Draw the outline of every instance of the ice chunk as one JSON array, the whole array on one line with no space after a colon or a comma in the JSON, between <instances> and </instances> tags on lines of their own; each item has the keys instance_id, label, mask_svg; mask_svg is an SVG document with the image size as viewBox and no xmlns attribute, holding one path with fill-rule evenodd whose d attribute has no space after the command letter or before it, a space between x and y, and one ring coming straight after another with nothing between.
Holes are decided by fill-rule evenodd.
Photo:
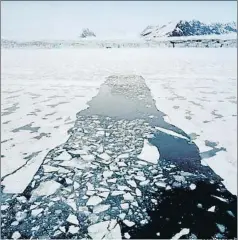
<instances>
[{"instance_id":1,"label":"ice chunk","mask_svg":"<svg viewBox=\"0 0 238 240\"><path fill-rule=\"evenodd\" d=\"M141 183L138 185L143 186L144 186L149 184L150 180L146 180L146 181L139 182Z\"/></svg>"},{"instance_id":2,"label":"ice chunk","mask_svg":"<svg viewBox=\"0 0 238 240\"><path fill-rule=\"evenodd\" d=\"M179 182L184 182L185 180L184 176L176 175L173 176L176 181Z\"/></svg>"},{"instance_id":3,"label":"ice chunk","mask_svg":"<svg viewBox=\"0 0 238 240\"><path fill-rule=\"evenodd\" d=\"M172 186L176 188L179 187L177 188L181 187L181 183L174 181L176 182L173 182Z\"/></svg>"},{"instance_id":4,"label":"ice chunk","mask_svg":"<svg viewBox=\"0 0 238 240\"><path fill-rule=\"evenodd\" d=\"M111 178L113 179L108 179L107 182L114 183L116 183L117 179L118 178Z\"/></svg>"},{"instance_id":5,"label":"ice chunk","mask_svg":"<svg viewBox=\"0 0 238 240\"><path fill-rule=\"evenodd\" d=\"M104 136L105 132L102 130L98 131L97 130L96 136Z\"/></svg>"},{"instance_id":6,"label":"ice chunk","mask_svg":"<svg viewBox=\"0 0 238 240\"><path fill-rule=\"evenodd\" d=\"M137 197L138 196L142 196L142 193L141 192L137 187L136 192Z\"/></svg>"},{"instance_id":7,"label":"ice chunk","mask_svg":"<svg viewBox=\"0 0 238 240\"><path fill-rule=\"evenodd\" d=\"M111 159L111 158L107 153L103 153L99 155L98 156L98 157L104 160L106 160L106 161Z\"/></svg>"},{"instance_id":8,"label":"ice chunk","mask_svg":"<svg viewBox=\"0 0 238 240\"><path fill-rule=\"evenodd\" d=\"M171 190L171 186L167 185L169 186L166 186L165 190Z\"/></svg>"},{"instance_id":9,"label":"ice chunk","mask_svg":"<svg viewBox=\"0 0 238 240\"><path fill-rule=\"evenodd\" d=\"M123 162L117 162L117 165L120 167L126 167L127 165Z\"/></svg>"},{"instance_id":10,"label":"ice chunk","mask_svg":"<svg viewBox=\"0 0 238 240\"><path fill-rule=\"evenodd\" d=\"M126 186L121 186L119 185L117 186L119 190L124 191L131 191L131 189Z\"/></svg>"},{"instance_id":11,"label":"ice chunk","mask_svg":"<svg viewBox=\"0 0 238 240\"><path fill-rule=\"evenodd\" d=\"M78 220L76 216L72 214L70 214L66 220L66 221L76 225L80 225L79 224Z\"/></svg>"},{"instance_id":12,"label":"ice chunk","mask_svg":"<svg viewBox=\"0 0 238 240\"><path fill-rule=\"evenodd\" d=\"M61 226L60 228L59 226L60 231L64 232L65 234L66 230L65 226Z\"/></svg>"},{"instance_id":13,"label":"ice chunk","mask_svg":"<svg viewBox=\"0 0 238 240\"><path fill-rule=\"evenodd\" d=\"M98 148L98 153L103 153L104 149L102 145Z\"/></svg>"},{"instance_id":14,"label":"ice chunk","mask_svg":"<svg viewBox=\"0 0 238 240\"><path fill-rule=\"evenodd\" d=\"M74 189L78 189L80 186L78 182L74 182L74 186L73 184L74 188Z\"/></svg>"},{"instance_id":15,"label":"ice chunk","mask_svg":"<svg viewBox=\"0 0 238 240\"><path fill-rule=\"evenodd\" d=\"M215 206L213 206L207 210L210 212L214 212L215 210Z\"/></svg>"},{"instance_id":16,"label":"ice chunk","mask_svg":"<svg viewBox=\"0 0 238 240\"><path fill-rule=\"evenodd\" d=\"M207 164L205 159L202 159L201 161L201 165L206 166L208 166L208 164Z\"/></svg>"},{"instance_id":17,"label":"ice chunk","mask_svg":"<svg viewBox=\"0 0 238 240\"><path fill-rule=\"evenodd\" d=\"M123 203L122 205L121 203L121 208L124 209L128 209L129 208L129 204L127 203Z\"/></svg>"},{"instance_id":18,"label":"ice chunk","mask_svg":"<svg viewBox=\"0 0 238 240\"><path fill-rule=\"evenodd\" d=\"M13 239L19 239L21 236L20 232L17 231L13 233L12 236Z\"/></svg>"},{"instance_id":19,"label":"ice chunk","mask_svg":"<svg viewBox=\"0 0 238 240\"><path fill-rule=\"evenodd\" d=\"M72 234L76 234L79 230L79 227L74 227L76 226L71 225L69 228L68 232Z\"/></svg>"},{"instance_id":20,"label":"ice chunk","mask_svg":"<svg viewBox=\"0 0 238 240\"><path fill-rule=\"evenodd\" d=\"M124 159L129 158L129 153L123 153L125 154L121 154L116 158L120 159Z\"/></svg>"},{"instance_id":21,"label":"ice chunk","mask_svg":"<svg viewBox=\"0 0 238 240\"><path fill-rule=\"evenodd\" d=\"M32 226L31 231L38 231L40 228L40 226L35 226L37 227L33 227Z\"/></svg>"},{"instance_id":22,"label":"ice chunk","mask_svg":"<svg viewBox=\"0 0 238 240\"><path fill-rule=\"evenodd\" d=\"M135 225L135 223L131 221L127 220L123 220L123 223L129 227L131 227Z\"/></svg>"},{"instance_id":23,"label":"ice chunk","mask_svg":"<svg viewBox=\"0 0 238 240\"><path fill-rule=\"evenodd\" d=\"M127 231L124 235L124 236L126 239L130 239L131 236L130 235Z\"/></svg>"},{"instance_id":24,"label":"ice chunk","mask_svg":"<svg viewBox=\"0 0 238 240\"><path fill-rule=\"evenodd\" d=\"M68 152L74 155L87 155L88 154L86 150L72 150L68 151Z\"/></svg>"},{"instance_id":25,"label":"ice chunk","mask_svg":"<svg viewBox=\"0 0 238 240\"><path fill-rule=\"evenodd\" d=\"M94 186L89 182L88 181L86 185L88 188L88 190L94 190Z\"/></svg>"},{"instance_id":26,"label":"ice chunk","mask_svg":"<svg viewBox=\"0 0 238 240\"><path fill-rule=\"evenodd\" d=\"M134 178L139 181L145 181L147 179L143 176L135 176Z\"/></svg>"},{"instance_id":27,"label":"ice chunk","mask_svg":"<svg viewBox=\"0 0 238 240\"><path fill-rule=\"evenodd\" d=\"M75 199L68 199L66 203L71 207L72 207L72 209L76 211L77 209L76 204L74 200Z\"/></svg>"},{"instance_id":28,"label":"ice chunk","mask_svg":"<svg viewBox=\"0 0 238 240\"><path fill-rule=\"evenodd\" d=\"M23 220L27 217L27 213L25 212L17 212L15 216L15 219L19 222Z\"/></svg>"},{"instance_id":29,"label":"ice chunk","mask_svg":"<svg viewBox=\"0 0 238 240\"><path fill-rule=\"evenodd\" d=\"M95 156L91 154L87 155L81 155L81 158L85 161L93 161L95 158Z\"/></svg>"},{"instance_id":30,"label":"ice chunk","mask_svg":"<svg viewBox=\"0 0 238 240\"><path fill-rule=\"evenodd\" d=\"M116 196L121 195L126 193L123 191L112 191L111 196Z\"/></svg>"},{"instance_id":31,"label":"ice chunk","mask_svg":"<svg viewBox=\"0 0 238 240\"><path fill-rule=\"evenodd\" d=\"M190 140L188 138L184 137L184 136L177 133L173 131L169 130L159 127L155 127L156 129L167 134L180 138L187 139L185 140Z\"/></svg>"},{"instance_id":32,"label":"ice chunk","mask_svg":"<svg viewBox=\"0 0 238 240\"><path fill-rule=\"evenodd\" d=\"M63 152L58 156L55 158L54 159L54 160L61 161L66 161L71 159L72 158L70 154L69 154L65 151Z\"/></svg>"},{"instance_id":33,"label":"ice chunk","mask_svg":"<svg viewBox=\"0 0 238 240\"><path fill-rule=\"evenodd\" d=\"M141 225L144 225L148 223L148 220L145 219L140 221Z\"/></svg>"},{"instance_id":34,"label":"ice chunk","mask_svg":"<svg viewBox=\"0 0 238 240\"><path fill-rule=\"evenodd\" d=\"M27 201L26 197L22 196L18 197L17 198L18 201L23 203L27 202Z\"/></svg>"},{"instance_id":35,"label":"ice chunk","mask_svg":"<svg viewBox=\"0 0 238 240\"><path fill-rule=\"evenodd\" d=\"M34 217L35 217L41 213L44 209L42 208L38 208L40 209L35 209L31 211L31 215Z\"/></svg>"},{"instance_id":36,"label":"ice chunk","mask_svg":"<svg viewBox=\"0 0 238 240\"><path fill-rule=\"evenodd\" d=\"M179 239L183 236L189 234L190 230L191 229L185 228L183 229L178 233L171 238L174 239Z\"/></svg>"},{"instance_id":37,"label":"ice chunk","mask_svg":"<svg viewBox=\"0 0 238 240\"><path fill-rule=\"evenodd\" d=\"M93 206L97 205L103 201L103 199L101 197L97 196L91 196L88 201L86 205L91 206L89 205Z\"/></svg>"},{"instance_id":38,"label":"ice chunk","mask_svg":"<svg viewBox=\"0 0 238 240\"><path fill-rule=\"evenodd\" d=\"M226 228L224 225L216 223L216 224L218 228L221 233L224 233Z\"/></svg>"},{"instance_id":39,"label":"ice chunk","mask_svg":"<svg viewBox=\"0 0 238 240\"><path fill-rule=\"evenodd\" d=\"M97 195L104 198L107 198L109 194L109 192L101 192L103 193L98 193Z\"/></svg>"},{"instance_id":40,"label":"ice chunk","mask_svg":"<svg viewBox=\"0 0 238 240\"><path fill-rule=\"evenodd\" d=\"M62 185L59 183L53 180L48 180L50 181L43 182L34 190L32 191L32 195L33 199L34 197L46 195L47 196L54 194Z\"/></svg>"},{"instance_id":41,"label":"ice chunk","mask_svg":"<svg viewBox=\"0 0 238 240\"><path fill-rule=\"evenodd\" d=\"M142 160L146 161L153 164L157 164L160 156L158 149L156 147L149 143L149 141L145 139L144 141L144 145L142 150L140 154L137 157Z\"/></svg>"},{"instance_id":42,"label":"ice chunk","mask_svg":"<svg viewBox=\"0 0 238 240\"><path fill-rule=\"evenodd\" d=\"M117 216L122 220L124 220L126 216L126 214L124 213L122 213Z\"/></svg>"},{"instance_id":43,"label":"ice chunk","mask_svg":"<svg viewBox=\"0 0 238 240\"><path fill-rule=\"evenodd\" d=\"M60 169L59 168L50 166L51 165L43 165L43 170L45 173L56 172Z\"/></svg>"},{"instance_id":44,"label":"ice chunk","mask_svg":"<svg viewBox=\"0 0 238 240\"><path fill-rule=\"evenodd\" d=\"M137 202L132 202L134 203L130 204L136 207L140 207L139 206Z\"/></svg>"},{"instance_id":45,"label":"ice chunk","mask_svg":"<svg viewBox=\"0 0 238 240\"><path fill-rule=\"evenodd\" d=\"M104 170L103 175L104 178L108 178L112 176L113 174L113 172L111 171L105 171Z\"/></svg>"},{"instance_id":46,"label":"ice chunk","mask_svg":"<svg viewBox=\"0 0 238 240\"><path fill-rule=\"evenodd\" d=\"M192 190L195 190L196 189L196 185L194 184L190 184L189 188Z\"/></svg>"},{"instance_id":47,"label":"ice chunk","mask_svg":"<svg viewBox=\"0 0 238 240\"><path fill-rule=\"evenodd\" d=\"M19 222L18 221L14 221L10 224L13 226L15 226L19 225Z\"/></svg>"},{"instance_id":48,"label":"ice chunk","mask_svg":"<svg viewBox=\"0 0 238 240\"><path fill-rule=\"evenodd\" d=\"M161 182L156 182L155 184L156 186L165 188L166 187L166 183L164 182L159 181Z\"/></svg>"},{"instance_id":49,"label":"ice chunk","mask_svg":"<svg viewBox=\"0 0 238 240\"><path fill-rule=\"evenodd\" d=\"M110 190L106 188L101 187L96 189L99 191L104 192L109 192Z\"/></svg>"},{"instance_id":50,"label":"ice chunk","mask_svg":"<svg viewBox=\"0 0 238 240\"><path fill-rule=\"evenodd\" d=\"M92 196L97 192L95 191L90 190L86 192L86 195L88 196Z\"/></svg>"},{"instance_id":51,"label":"ice chunk","mask_svg":"<svg viewBox=\"0 0 238 240\"><path fill-rule=\"evenodd\" d=\"M1 211L3 211L9 208L9 205L1 205Z\"/></svg>"},{"instance_id":52,"label":"ice chunk","mask_svg":"<svg viewBox=\"0 0 238 240\"><path fill-rule=\"evenodd\" d=\"M229 201L226 199L213 195L211 195L211 196L220 200L221 201L228 203Z\"/></svg>"},{"instance_id":53,"label":"ice chunk","mask_svg":"<svg viewBox=\"0 0 238 240\"><path fill-rule=\"evenodd\" d=\"M203 207L202 204L198 203L197 206L198 208L202 208Z\"/></svg>"},{"instance_id":54,"label":"ice chunk","mask_svg":"<svg viewBox=\"0 0 238 240\"><path fill-rule=\"evenodd\" d=\"M228 210L227 212L230 216L235 217L235 215L231 212L233 211Z\"/></svg>"},{"instance_id":55,"label":"ice chunk","mask_svg":"<svg viewBox=\"0 0 238 240\"><path fill-rule=\"evenodd\" d=\"M88 211L88 207L84 206L79 206L78 209L79 212L87 212Z\"/></svg>"},{"instance_id":56,"label":"ice chunk","mask_svg":"<svg viewBox=\"0 0 238 240\"><path fill-rule=\"evenodd\" d=\"M146 166L148 164L144 161L137 161L138 164Z\"/></svg>"},{"instance_id":57,"label":"ice chunk","mask_svg":"<svg viewBox=\"0 0 238 240\"><path fill-rule=\"evenodd\" d=\"M69 178L67 178L65 179L67 184L72 184L74 182Z\"/></svg>"},{"instance_id":58,"label":"ice chunk","mask_svg":"<svg viewBox=\"0 0 238 240\"><path fill-rule=\"evenodd\" d=\"M133 201L134 199L134 197L129 193L127 193L123 195L124 199L124 200Z\"/></svg>"},{"instance_id":59,"label":"ice chunk","mask_svg":"<svg viewBox=\"0 0 238 240\"><path fill-rule=\"evenodd\" d=\"M98 205L94 207L93 212L94 213L98 213L103 212L109 209L110 207L110 205L106 205L100 204L102 205Z\"/></svg>"},{"instance_id":60,"label":"ice chunk","mask_svg":"<svg viewBox=\"0 0 238 240\"><path fill-rule=\"evenodd\" d=\"M122 239L120 225L116 223L116 220L112 220L110 221L106 221L94 224L89 227L88 228L88 235L93 239L101 240L102 239Z\"/></svg>"},{"instance_id":61,"label":"ice chunk","mask_svg":"<svg viewBox=\"0 0 238 240\"><path fill-rule=\"evenodd\" d=\"M137 187L137 185L135 181L133 180L128 180L127 183L131 186L135 188Z\"/></svg>"}]
</instances>

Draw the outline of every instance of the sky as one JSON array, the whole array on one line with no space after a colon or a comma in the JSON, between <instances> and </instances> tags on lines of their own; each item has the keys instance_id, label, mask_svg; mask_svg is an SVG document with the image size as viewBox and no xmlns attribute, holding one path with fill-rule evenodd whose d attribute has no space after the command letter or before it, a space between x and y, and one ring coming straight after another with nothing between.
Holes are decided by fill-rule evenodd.
<instances>
[{"instance_id":1,"label":"sky","mask_svg":"<svg viewBox=\"0 0 238 240\"><path fill-rule=\"evenodd\" d=\"M79 38L83 28L88 28L94 32L99 37L105 38L116 37L137 37L142 30L149 25L156 25L165 24L170 21L196 19L205 22L225 22L236 21L237 17L237 1L140 1L41 1L1 1L1 38L16 40L37 40L56 39L60 40L65 39L75 39Z\"/></svg>"}]
</instances>

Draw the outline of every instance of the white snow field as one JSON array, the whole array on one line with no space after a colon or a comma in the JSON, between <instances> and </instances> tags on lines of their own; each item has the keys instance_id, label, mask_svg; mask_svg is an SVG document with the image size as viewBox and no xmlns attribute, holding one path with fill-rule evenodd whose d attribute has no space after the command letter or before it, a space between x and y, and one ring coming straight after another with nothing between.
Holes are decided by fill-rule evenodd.
<instances>
[{"instance_id":1,"label":"white snow field","mask_svg":"<svg viewBox=\"0 0 238 240\"><path fill-rule=\"evenodd\" d=\"M210 142L217 143L216 148L225 148L226 150L218 151L215 156L203 158L202 163L210 166L219 175L224 179L224 183L230 192L237 195L237 160L236 156L237 148L237 78L236 74L237 70L236 49L232 48L179 48L145 49L138 49L2 49L1 116L1 177L5 177L1 183L5 186L4 193L21 193L30 182L47 152L56 146L66 141L68 137L67 130L73 126L77 112L87 107L87 102L96 95L100 86L108 75L123 74L134 74L143 76L152 92L158 109L166 114L166 120L190 134L202 152L215 149L204 144Z\"/></svg>"}]
</instances>

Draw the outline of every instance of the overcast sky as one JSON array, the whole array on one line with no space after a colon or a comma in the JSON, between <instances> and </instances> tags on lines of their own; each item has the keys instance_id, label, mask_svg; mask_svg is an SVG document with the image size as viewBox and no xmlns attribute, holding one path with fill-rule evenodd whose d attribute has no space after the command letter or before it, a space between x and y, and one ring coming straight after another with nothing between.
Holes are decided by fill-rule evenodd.
<instances>
[{"instance_id":1,"label":"overcast sky","mask_svg":"<svg viewBox=\"0 0 238 240\"><path fill-rule=\"evenodd\" d=\"M236 1L179 1L175 2L169 1L165 2L159 1L155 1L151 2L147 1L108 1L104 2L62 1L53 1L55 2L46 1L42 2L38 1L29 1L25 2L21 1L12 2L1 2L1 38L21 40L46 39L76 39L80 35L82 28L88 28L93 31L100 37L117 37L124 36L132 37L137 35L148 25L158 25L179 19L186 20L197 19L201 21L208 22L220 21L221 22L236 21L237 15L237 5Z\"/></svg>"}]
</instances>

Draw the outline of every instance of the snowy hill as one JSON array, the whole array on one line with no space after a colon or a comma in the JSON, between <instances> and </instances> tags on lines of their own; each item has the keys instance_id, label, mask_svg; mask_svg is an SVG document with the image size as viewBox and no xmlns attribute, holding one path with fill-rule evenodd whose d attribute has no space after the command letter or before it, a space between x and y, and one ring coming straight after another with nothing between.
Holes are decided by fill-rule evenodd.
<instances>
[{"instance_id":1,"label":"snowy hill","mask_svg":"<svg viewBox=\"0 0 238 240\"><path fill-rule=\"evenodd\" d=\"M236 33L237 31L237 25L235 22L227 23L216 23L206 24L196 20L189 21L185 21L179 20L181 21L173 22L169 22L168 24L160 26L149 26L142 31L141 35L142 37L149 38L171 37L189 36L210 35L219 35L223 34Z\"/></svg>"},{"instance_id":2,"label":"snowy hill","mask_svg":"<svg viewBox=\"0 0 238 240\"><path fill-rule=\"evenodd\" d=\"M85 29L83 29L81 34L80 37L81 38L86 38L91 37L89 38L93 37L96 37L95 33L91 31L87 28Z\"/></svg>"}]
</instances>

